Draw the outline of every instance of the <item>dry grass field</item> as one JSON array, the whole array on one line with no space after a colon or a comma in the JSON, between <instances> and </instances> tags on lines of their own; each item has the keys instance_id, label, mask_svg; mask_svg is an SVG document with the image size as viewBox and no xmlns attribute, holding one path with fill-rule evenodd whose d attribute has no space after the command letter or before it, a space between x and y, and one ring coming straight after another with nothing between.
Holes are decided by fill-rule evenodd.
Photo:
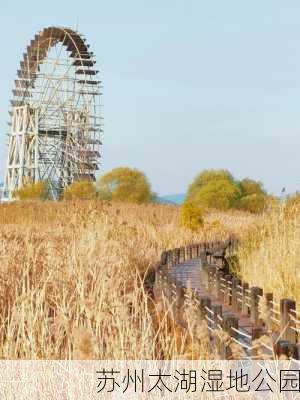
<instances>
[{"instance_id":1,"label":"dry grass field","mask_svg":"<svg viewBox=\"0 0 300 400\"><path fill-rule=\"evenodd\" d=\"M240 272L244 279L252 285L262 287L265 292L273 292L277 300L287 297L296 300L298 305L300 305L300 214L299 205L295 205L290 207L281 206L272 212L265 215L254 224L249 232L245 235L239 252L240 264Z\"/></svg>"},{"instance_id":2,"label":"dry grass field","mask_svg":"<svg viewBox=\"0 0 300 400\"><path fill-rule=\"evenodd\" d=\"M234 233L246 239L241 251L241 273L252 283L260 283L280 296L284 293L294 296L300 301L295 276L299 258L297 243L299 230L296 217L286 216L283 211L277 211L268 216L258 217L240 212L206 214L204 226L199 233L193 233L179 226L179 209L173 206L112 204L97 201L57 202L18 203L0 205L0 237L1 241L0 258L0 357L6 359L158 359L208 357L207 345L203 337L196 344L190 334L184 334L157 310L145 288L154 274L151 274L163 250L205 240L223 239ZM258 245L259 251L252 251Z\"/></svg>"}]
</instances>

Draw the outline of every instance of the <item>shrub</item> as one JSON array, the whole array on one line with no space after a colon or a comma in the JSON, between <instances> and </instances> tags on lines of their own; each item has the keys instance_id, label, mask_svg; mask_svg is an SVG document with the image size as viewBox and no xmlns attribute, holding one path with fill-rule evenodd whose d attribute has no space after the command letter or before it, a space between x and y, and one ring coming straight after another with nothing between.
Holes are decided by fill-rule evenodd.
<instances>
[{"instance_id":1,"label":"shrub","mask_svg":"<svg viewBox=\"0 0 300 400\"><path fill-rule=\"evenodd\" d=\"M242 196L246 196L255 194L262 195L266 195L266 193L261 182L256 181L248 178L246 178L239 182L239 184L241 189Z\"/></svg>"},{"instance_id":2,"label":"shrub","mask_svg":"<svg viewBox=\"0 0 300 400\"><path fill-rule=\"evenodd\" d=\"M241 210L248 211L252 213L260 213L264 211L266 205L266 201L267 197L261 194L254 193L246 196L242 197L239 202L239 207Z\"/></svg>"},{"instance_id":3,"label":"shrub","mask_svg":"<svg viewBox=\"0 0 300 400\"><path fill-rule=\"evenodd\" d=\"M204 222L203 217L203 212L202 208L198 205L194 203L190 202L184 202L181 207L181 225L193 231L197 231L202 227Z\"/></svg>"},{"instance_id":4,"label":"shrub","mask_svg":"<svg viewBox=\"0 0 300 400\"><path fill-rule=\"evenodd\" d=\"M219 170L205 170L198 175L188 189L187 199L205 208L214 208L220 210L227 210L231 208L235 208L252 212L253 213L261 213L266 207L267 199L268 197L261 183L251 179L247 178L240 181L235 180L232 174L226 170L223 169Z\"/></svg>"},{"instance_id":5,"label":"shrub","mask_svg":"<svg viewBox=\"0 0 300 400\"><path fill-rule=\"evenodd\" d=\"M240 193L238 186L234 183L227 180L219 180L215 181L211 181L201 188L198 192L194 197L194 202L205 208L214 208L220 210L227 210L235 205L238 200Z\"/></svg>"},{"instance_id":6,"label":"shrub","mask_svg":"<svg viewBox=\"0 0 300 400\"><path fill-rule=\"evenodd\" d=\"M194 197L199 191L201 189L209 183L219 181L219 180L234 183L234 181L233 177L229 171L223 169L219 170L215 170L211 169L212 170L205 170L196 176L196 177L190 186L189 186L187 194L187 199L192 201Z\"/></svg>"},{"instance_id":7,"label":"shrub","mask_svg":"<svg viewBox=\"0 0 300 400\"><path fill-rule=\"evenodd\" d=\"M47 200L49 197L49 186L47 182L43 181L38 181L40 182L33 183L29 183L18 189L13 192L13 196L15 199L24 200Z\"/></svg>"},{"instance_id":8,"label":"shrub","mask_svg":"<svg viewBox=\"0 0 300 400\"><path fill-rule=\"evenodd\" d=\"M150 184L145 174L138 170L124 167L120 167L114 169L101 177L98 183L99 194L100 198L135 203L147 203L152 201L155 195L152 193Z\"/></svg>"},{"instance_id":9,"label":"shrub","mask_svg":"<svg viewBox=\"0 0 300 400\"><path fill-rule=\"evenodd\" d=\"M94 198L96 195L96 188L94 184L92 182L88 181L78 181L71 184L67 187L64 189L62 197L66 200L82 199L87 200Z\"/></svg>"}]
</instances>

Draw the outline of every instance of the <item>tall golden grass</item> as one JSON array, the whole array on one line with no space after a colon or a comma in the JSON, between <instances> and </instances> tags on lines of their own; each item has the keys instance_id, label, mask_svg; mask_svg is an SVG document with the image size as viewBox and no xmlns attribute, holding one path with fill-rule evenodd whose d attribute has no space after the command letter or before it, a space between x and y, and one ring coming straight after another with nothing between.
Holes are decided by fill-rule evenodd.
<instances>
[{"instance_id":1,"label":"tall golden grass","mask_svg":"<svg viewBox=\"0 0 300 400\"><path fill-rule=\"evenodd\" d=\"M253 225L242 241L239 253L240 265L239 269L242 277L252 285L262 287L265 292L273 292L277 300L285 297L295 299L300 306L300 210L299 205L288 204L276 207L272 212L266 214Z\"/></svg>"},{"instance_id":2,"label":"tall golden grass","mask_svg":"<svg viewBox=\"0 0 300 400\"><path fill-rule=\"evenodd\" d=\"M205 240L223 239L231 234L241 234L258 219L245 213L209 214L206 218L204 227L199 233L193 233L179 226L179 209L174 206L110 204L92 200L88 201L50 202L18 202L0 205L0 357L4 359L136 359L179 358L191 352L191 357L203 358L208 356L198 342L196 352L192 336L182 332L165 316L160 314L145 287L150 286L151 274L163 250Z\"/></svg>"}]
</instances>

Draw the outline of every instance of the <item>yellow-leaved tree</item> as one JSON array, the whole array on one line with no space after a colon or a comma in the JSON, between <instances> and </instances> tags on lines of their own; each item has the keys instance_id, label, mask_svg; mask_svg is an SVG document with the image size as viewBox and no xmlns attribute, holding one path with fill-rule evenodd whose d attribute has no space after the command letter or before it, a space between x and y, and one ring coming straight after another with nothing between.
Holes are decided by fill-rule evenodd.
<instances>
[{"instance_id":1,"label":"yellow-leaved tree","mask_svg":"<svg viewBox=\"0 0 300 400\"><path fill-rule=\"evenodd\" d=\"M134 168L122 167L114 169L101 177L98 182L98 194L101 199L120 201L135 203L149 203L154 199L154 195L151 190L151 186L147 178L144 173Z\"/></svg>"},{"instance_id":2,"label":"yellow-leaved tree","mask_svg":"<svg viewBox=\"0 0 300 400\"><path fill-rule=\"evenodd\" d=\"M40 182L26 184L22 187L18 189L13 192L13 198L20 200L47 200L49 197L49 186L47 182L45 181L38 181Z\"/></svg>"},{"instance_id":3,"label":"yellow-leaved tree","mask_svg":"<svg viewBox=\"0 0 300 400\"><path fill-rule=\"evenodd\" d=\"M268 196L260 182L247 178L240 181L236 180L230 172L223 169L219 170L215 170L205 170L198 174L192 183L189 187L187 195L187 201L204 208L204 209L211 208L224 211L226 210L235 208L254 213L260 213L264 211L266 207Z\"/></svg>"},{"instance_id":4,"label":"yellow-leaved tree","mask_svg":"<svg viewBox=\"0 0 300 400\"><path fill-rule=\"evenodd\" d=\"M66 200L73 200L77 199L88 200L95 198L97 193L96 192L96 188L94 184L92 182L88 181L75 181L64 189L62 197Z\"/></svg>"},{"instance_id":5,"label":"yellow-leaved tree","mask_svg":"<svg viewBox=\"0 0 300 400\"><path fill-rule=\"evenodd\" d=\"M196 231L200 230L204 223L203 215L203 211L201 207L193 202L186 201L182 204L181 209L181 214L180 212L181 221L181 225L191 230L196 232Z\"/></svg>"},{"instance_id":6,"label":"yellow-leaved tree","mask_svg":"<svg viewBox=\"0 0 300 400\"><path fill-rule=\"evenodd\" d=\"M240 189L237 182L234 179L230 172L226 170L203 170L194 180L188 189L187 200L205 208L213 208L221 210L226 210L235 206L240 197Z\"/></svg>"}]
</instances>

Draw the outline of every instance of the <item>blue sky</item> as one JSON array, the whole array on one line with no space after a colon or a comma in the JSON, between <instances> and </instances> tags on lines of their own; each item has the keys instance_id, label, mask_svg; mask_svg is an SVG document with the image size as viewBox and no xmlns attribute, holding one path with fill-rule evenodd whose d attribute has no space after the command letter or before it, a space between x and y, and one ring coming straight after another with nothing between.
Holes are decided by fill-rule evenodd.
<instances>
[{"instance_id":1,"label":"blue sky","mask_svg":"<svg viewBox=\"0 0 300 400\"><path fill-rule=\"evenodd\" d=\"M116 166L138 167L147 174L156 192L163 194L183 192L196 174L204 168L228 168L237 178L252 177L262 181L269 191L278 194L284 185L290 193L300 188L299 148L300 139L300 2L295 0L282 1L270 0L245 2L238 0L207 0L157 1L128 0L50 1L23 1L0 2L1 58L0 73L0 172L3 180L6 152L6 138L9 100L18 64L25 48L36 32L44 27L54 25L76 27L85 35L97 57L103 83L104 125L102 174Z\"/></svg>"}]
</instances>

